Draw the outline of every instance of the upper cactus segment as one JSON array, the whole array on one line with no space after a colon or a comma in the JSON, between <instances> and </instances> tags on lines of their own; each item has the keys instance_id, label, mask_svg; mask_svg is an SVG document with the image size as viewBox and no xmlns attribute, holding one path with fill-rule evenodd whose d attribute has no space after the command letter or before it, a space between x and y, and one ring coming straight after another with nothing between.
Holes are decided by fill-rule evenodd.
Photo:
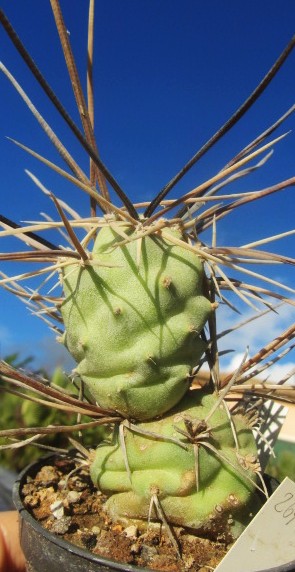
<instances>
[{"instance_id":1,"label":"upper cactus segment","mask_svg":"<svg viewBox=\"0 0 295 572\"><path fill-rule=\"evenodd\" d=\"M101 229L95 241L90 265L68 266L63 276L65 298L61 309L66 329L64 343L78 363L77 370L87 385L100 406L118 411L127 417L142 420L153 418L169 410L181 400L188 388L192 368L197 365L205 346L199 335L213 308L204 294L204 273L202 261L197 255L167 239L167 232L174 238L184 239L179 229L171 229L165 233L165 239L158 233L138 239L134 227L123 227L118 223L110 223Z\"/></svg>"}]
</instances>

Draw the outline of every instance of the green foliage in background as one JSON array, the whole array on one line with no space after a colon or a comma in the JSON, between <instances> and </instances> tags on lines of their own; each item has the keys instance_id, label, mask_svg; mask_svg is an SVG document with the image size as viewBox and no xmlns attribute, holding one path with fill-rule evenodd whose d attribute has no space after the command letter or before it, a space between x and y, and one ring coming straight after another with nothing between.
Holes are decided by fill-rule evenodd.
<instances>
[{"instance_id":1,"label":"green foliage in background","mask_svg":"<svg viewBox=\"0 0 295 572\"><path fill-rule=\"evenodd\" d=\"M66 425L71 426L77 422L77 418L75 414L65 412L38 404L28 400L28 401L4 390L5 382L0 378L0 395L1 403L0 430L8 429L18 427L35 427L53 425ZM46 450L35 445L28 445L28 446L16 449L9 449L0 451L0 464L6 468L19 472L27 465L46 453ZM59 366L53 373L50 380L50 384L57 386L72 395L78 395L78 390L62 370ZM70 448L66 433L55 434L43 436L39 443L53 447L62 448ZM83 431L82 439L85 446L89 447L103 436L103 428L90 428ZM17 368L24 368L32 363L33 357L30 356L20 361L18 354L14 353L6 357L5 361ZM39 370L36 374L48 380L48 374L43 370ZM5 446L9 442L7 439L1 438L0 444ZM89 421L89 419L82 416L81 423Z\"/></svg>"},{"instance_id":2,"label":"green foliage in background","mask_svg":"<svg viewBox=\"0 0 295 572\"><path fill-rule=\"evenodd\" d=\"M276 478L277 480L282 481L285 477L289 477L290 479L295 481L295 443L284 441L279 440L274 448L275 457L271 457L266 469L266 473Z\"/></svg>"}]
</instances>

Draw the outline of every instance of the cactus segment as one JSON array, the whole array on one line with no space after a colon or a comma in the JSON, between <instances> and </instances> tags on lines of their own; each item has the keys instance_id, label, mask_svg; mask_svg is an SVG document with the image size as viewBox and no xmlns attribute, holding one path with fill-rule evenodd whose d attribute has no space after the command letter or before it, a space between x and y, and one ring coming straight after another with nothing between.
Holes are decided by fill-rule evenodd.
<instances>
[{"instance_id":1,"label":"cactus segment","mask_svg":"<svg viewBox=\"0 0 295 572\"><path fill-rule=\"evenodd\" d=\"M187 391L192 368L196 366L205 348L200 333L212 309L211 304L204 294L204 273L202 261L196 254L174 244L156 233L136 240L136 229L117 227L113 224L102 228L94 243L91 265L69 265L62 277L65 298L61 308L66 329L64 340L65 345L78 363L76 370L85 382L98 404L102 407L118 411L129 419L146 420L161 415L176 405ZM121 246L122 232L133 240ZM182 238L181 231L172 229L168 231L174 236Z\"/></svg>"},{"instance_id":2,"label":"cactus segment","mask_svg":"<svg viewBox=\"0 0 295 572\"><path fill-rule=\"evenodd\" d=\"M197 426L210 412L217 399L215 395L206 394L202 391L194 391L188 393L178 405L161 419L139 424L140 431L146 431L147 435L139 434L129 429L125 429L125 447L129 471L129 476L126 467L126 459L116 430L112 444L104 443L96 449L91 468L91 474L94 484L111 496L106 503L106 509L114 520L135 519L146 520L152 495L157 494L167 519L172 524L191 528L200 533L209 532L217 537L222 533L226 537L235 538L240 534L250 515L256 478L255 473L257 466L256 447L252 432L243 418L237 415L233 417L239 449L237 449L227 413L222 404L217 408L208 421L207 431L195 435L195 443L191 442L184 434L187 430L186 421ZM196 480L196 447L198 451L199 468L198 487ZM186 448L170 441L164 438L178 439ZM206 440L218 453L206 447ZM151 433L158 434L158 439L152 438Z\"/></svg>"}]
</instances>

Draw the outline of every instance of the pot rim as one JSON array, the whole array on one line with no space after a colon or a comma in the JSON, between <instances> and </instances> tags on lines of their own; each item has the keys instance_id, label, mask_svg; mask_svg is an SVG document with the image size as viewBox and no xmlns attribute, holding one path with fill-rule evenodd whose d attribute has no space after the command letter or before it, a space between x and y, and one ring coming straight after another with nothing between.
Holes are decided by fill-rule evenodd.
<instances>
[{"instance_id":1,"label":"pot rim","mask_svg":"<svg viewBox=\"0 0 295 572\"><path fill-rule=\"evenodd\" d=\"M141 568L137 566L122 562L108 559L94 554L88 550L79 547L65 540L45 529L31 514L24 506L20 493L21 488L24 483L24 479L34 473L37 467L43 464L47 459L48 463L52 458L61 457L64 455L49 454L33 462L23 469L16 480L13 487L12 494L14 504L22 519L23 519L50 542L53 544L58 546L65 550L75 554L84 560L103 565L118 570L123 570L127 572L151 572L151 570L146 568Z\"/></svg>"},{"instance_id":2,"label":"pot rim","mask_svg":"<svg viewBox=\"0 0 295 572\"><path fill-rule=\"evenodd\" d=\"M135 565L108 559L93 553L88 550L79 547L61 538L57 535L50 532L43 527L31 514L24 506L20 493L20 489L24 483L24 479L34 473L38 466L44 465L44 462L49 461L54 458L65 456L61 454L49 454L34 461L23 469L16 480L13 487L12 494L14 504L22 519L23 519L50 542L61 547L63 549L75 554L84 560L110 567L116 570L122 570L125 572L153 572L148 568L142 568ZM293 561L271 568L257 570L256 572L295 572L295 559Z\"/></svg>"}]
</instances>

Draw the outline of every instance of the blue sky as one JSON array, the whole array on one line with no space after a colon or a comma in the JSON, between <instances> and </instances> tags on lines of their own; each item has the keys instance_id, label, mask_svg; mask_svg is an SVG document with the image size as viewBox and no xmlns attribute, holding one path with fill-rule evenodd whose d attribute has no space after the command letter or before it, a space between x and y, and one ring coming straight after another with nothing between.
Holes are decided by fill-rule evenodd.
<instances>
[{"instance_id":1,"label":"blue sky","mask_svg":"<svg viewBox=\"0 0 295 572\"><path fill-rule=\"evenodd\" d=\"M105 0L96 2L95 74L96 130L101 157L132 200L150 200L247 97L264 75L294 34L295 4L292 0L249 1L149 0ZM69 187L56 175L6 140L7 135L19 140L55 161L62 164L34 119L6 79L0 76L1 110L0 137L1 191L1 213L17 221L39 219L42 211L54 215L53 208L23 172L25 168L36 174L46 187L69 202L84 215L88 213L88 200L78 191ZM232 156L287 110L295 100L294 52L261 98L250 111L215 148L194 167L171 196L187 191L218 171ZM73 117L77 115L54 24L49 1L25 0L2 0L2 7L49 82ZM294 229L294 188L270 198L252 208L246 207L231 217L217 230L220 244L242 244L277 232ZM53 362L58 353L47 329L37 318L31 316L23 304L1 290L0 357L14 350L37 354L40 363L48 363L48 351ZM87 157L46 99L2 30L0 38L0 58L27 91L35 104L84 168L88 165ZM286 139L279 143L271 160L254 176L241 182L234 190L256 190L294 175L295 138L292 132ZM66 0L61 4L75 55L84 80L86 55L87 2ZM294 237L273 245L274 250L293 255ZM289 284L294 283L294 269L286 269L281 277ZM294 128L294 117L290 117L279 133ZM12 262L7 271L17 271ZM10 248L7 241L2 248Z\"/></svg>"}]
</instances>

